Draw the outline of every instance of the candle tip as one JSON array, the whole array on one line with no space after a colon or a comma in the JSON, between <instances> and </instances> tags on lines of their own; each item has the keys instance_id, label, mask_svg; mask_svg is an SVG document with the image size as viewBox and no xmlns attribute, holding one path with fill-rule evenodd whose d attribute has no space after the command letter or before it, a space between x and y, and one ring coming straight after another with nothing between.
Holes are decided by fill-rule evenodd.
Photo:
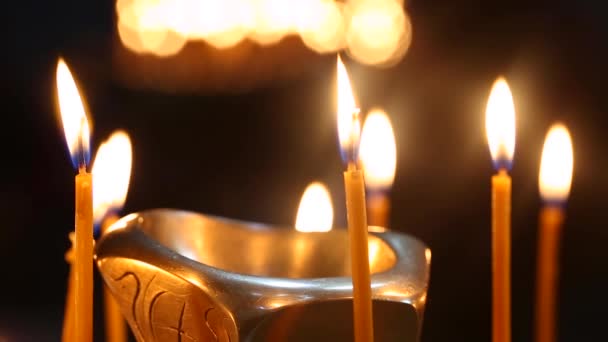
<instances>
[{"instance_id":1,"label":"candle tip","mask_svg":"<svg viewBox=\"0 0 608 342\"><path fill-rule=\"evenodd\" d=\"M365 172L365 180L368 190L373 191L386 191L390 190L394 180L396 169L396 146L394 132L388 115L381 109L373 109L367 116L362 129L360 147L360 156L363 168Z\"/></svg>"},{"instance_id":2,"label":"candle tip","mask_svg":"<svg viewBox=\"0 0 608 342\"><path fill-rule=\"evenodd\" d=\"M74 167L79 170L86 169L90 161L90 126L80 94L71 72L63 59L59 59L56 72L57 93L60 113L66 140Z\"/></svg>"},{"instance_id":3,"label":"candle tip","mask_svg":"<svg viewBox=\"0 0 608 342\"><path fill-rule=\"evenodd\" d=\"M303 232L326 232L332 229L333 221L333 208L329 191L323 183L317 182L312 182L306 189L301 199L297 214L295 226L296 230Z\"/></svg>"},{"instance_id":4,"label":"candle tip","mask_svg":"<svg viewBox=\"0 0 608 342\"><path fill-rule=\"evenodd\" d=\"M502 169L511 169L515 145L515 112L512 94L507 82L503 77L499 77L494 84L486 106L486 133L490 150L494 165L497 170Z\"/></svg>"},{"instance_id":5,"label":"candle tip","mask_svg":"<svg viewBox=\"0 0 608 342\"><path fill-rule=\"evenodd\" d=\"M554 124L550 129L546 137L543 149L539 174L539 189L542 199L549 205L561 205L565 203L569 195L571 186L573 169L573 151L571 137L567 127L562 124Z\"/></svg>"},{"instance_id":6,"label":"candle tip","mask_svg":"<svg viewBox=\"0 0 608 342\"><path fill-rule=\"evenodd\" d=\"M132 148L130 139L127 133L123 131L116 131L111 135L109 139L103 142L98 149L93 166L93 196L94 220L98 224L106 217L110 214L115 213L121 210L123 206L127 196L131 173L132 163Z\"/></svg>"}]
</instances>

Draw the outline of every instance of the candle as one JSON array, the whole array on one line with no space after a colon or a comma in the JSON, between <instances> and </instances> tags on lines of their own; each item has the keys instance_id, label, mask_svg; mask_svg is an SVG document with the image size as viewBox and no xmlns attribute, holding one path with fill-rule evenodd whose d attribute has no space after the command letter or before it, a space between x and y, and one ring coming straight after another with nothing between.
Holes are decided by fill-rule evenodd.
<instances>
[{"instance_id":1,"label":"candle","mask_svg":"<svg viewBox=\"0 0 608 342\"><path fill-rule=\"evenodd\" d=\"M558 124L552 127L547 135L543 150L539 175L539 188L542 199L545 205L540 214L540 223L538 241L536 300L536 342L551 342L556 341L556 330L555 325L558 270L559 253L562 225L565 217L563 208L569 195L572 180L573 162L573 152L570 135L565 126Z\"/></svg>"},{"instance_id":2,"label":"candle","mask_svg":"<svg viewBox=\"0 0 608 342\"><path fill-rule=\"evenodd\" d=\"M297 212L295 224L295 229L300 232L305 233L323 233L331 230L333 223L333 208L330 195L326 186L320 182L313 182L308 185L303 194ZM310 259L316 256L310 239L302 235L297 235L291 249L290 258L292 262L289 268L289 277L294 278L301 278L307 267L313 261ZM299 315L287 315L282 319L281 324L277 324L270 332L266 339L268 341L288 341L293 325L299 319Z\"/></svg>"},{"instance_id":3,"label":"candle","mask_svg":"<svg viewBox=\"0 0 608 342\"><path fill-rule=\"evenodd\" d=\"M370 225L382 227L387 227L390 210L390 203L389 194L394 180L396 169L396 144L393 129L390 120L384 111L380 109L374 109L368 114L362 129L360 148L360 155L365 177L365 182L367 193L367 211Z\"/></svg>"},{"instance_id":4,"label":"candle","mask_svg":"<svg viewBox=\"0 0 608 342\"><path fill-rule=\"evenodd\" d=\"M66 139L74 165L78 172L75 178L75 242L74 247L75 257L74 262L75 270L74 299L75 303L74 320L75 324L74 339L79 342L92 341L93 319L93 216L92 193L92 176L87 170L89 159L89 143L90 136L88 119L76 85L68 67L62 59L58 61L56 76L59 106Z\"/></svg>"},{"instance_id":5,"label":"candle","mask_svg":"<svg viewBox=\"0 0 608 342\"><path fill-rule=\"evenodd\" d=\"M74 341L74 318L75 302L74 300L75 272L73 268L74 260L74 250L73 246L74 242L74 234L72 231L69 235L71 245L65 255L65 259L68 264L69 271L64 316L62 335L62 342L70 342Z\"/></svg>"},{"instance_id":6,"label":"candle","mask_svg":"<svg viewBox=\"0 0 608 342\"><path fill-rule=\"evenodd\" d=\"M111 137L103 142L98 149L93 166L93 175L94 191L93 195L94 207L94 218L95 222L100 224L103 232L110 221L107 216L115 216L122 208L126 200L130 179L132 164L132 148L130 138L126 132L119 130L112 133Z\"/></svg>"},{"instance_id":7,"label":"candle","mask_svg":"<svg viewBox=\"0 0 608 342\"><path fill-rule=\"evenodd\" d=\"M93 177L94 191L93 195L94 207L94 221L99 224L103 234L118 218L117 213L122 209L127 195L130 178L132 162L132 150L129 136L124 132L118 131L113 133L109 139L100 145L93 166ZM127 342L127 336L126 323L114 298L108 288L104 285L104 304L106 340L114 342Z\"/></svg>"},{"instance_id":8,"label":"candle","mask_svg":"<svg viewBox=\"0 0 608 342\"><path fill-rule=\"evenodd\" d=\"M511 92L505 79L499 78L494 84L486 108L486 130L490 150L495 167L498 173L492 177L492 294L492 341L497 342L509 342L511 338L511 274L510 270L511 238L510 234L511 214L511 179L507 172L511 166L515 144L515 112Z\"/></svg>"},{"instance_id":9,"label":"candle","mask_svg":"<svg viewBox=\"0 0 608 342\"><path fill-rule=\"evenodd\" d=\"M331 197L327 188L323 183L317 182L313 182L304 190L296 216L295 229L301 232L326 232L332 230L333 220L333 206L331 201Z\"/></svg>"},{"instance_id":10,"label":"candle","mask_svg":"<svg viewBox=\"0 0 608 342\"><path fill-rule=\"evenodd\" d=\"M344 174L347 216L350 244L353 290L354 333L356 342L373 341L373 327L371 281L368 254L368 233L365 198L365 187L362 170L357 166L360 134L359 110L356 106L347 72L339 56L338 55L337 66L338 100L337 118L338 124L338 132L342 154L348 165L347 169Z\"/></svg>"}]
</instances>

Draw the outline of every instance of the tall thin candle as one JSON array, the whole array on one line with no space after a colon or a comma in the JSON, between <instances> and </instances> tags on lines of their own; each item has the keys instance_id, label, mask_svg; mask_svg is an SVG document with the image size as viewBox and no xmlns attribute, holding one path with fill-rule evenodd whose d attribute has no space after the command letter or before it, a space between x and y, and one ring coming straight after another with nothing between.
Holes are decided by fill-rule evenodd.
<instances>
[{"instance_id":1,"label":"tall thin candle","mask_svg":"<svg viewBox=\"0 0 608 342\"><path fill-rule=\"evenodd\" d=\"M93 187L91 174L87 170L89 159L89 123L76 85L68 67L61 59L57 66L57 77L58 100L66 139L74 165L79 172L75 177L75 242L74 246L75 258L74 262L75 268L75 285L74 289L75 311L75 332L74 337L76 341L85 342L92 340L93 322L93 215L92 192Z\"/></svg>"},{"instance_id":2,"label":"tall thin candle","mask_svg":"<svg viewBox=\"0 0 608 342\"><path fill-rule=\"evenodd\" d=\"M494 84L486 108L486 129L491 155L498 173L492 177L492 300L492 341L497 342L511 342L511 230L511 179L507 172L511 166L515 144L515 112L512 96L506 80L499 78Z\"/></svg>"},{"instance_id":3,"label":"tall thin candle","mask_svg":"<svg viewBox=\"0 0 608 342\"><path fill-rule=\"evenodd\" d=\"M118 131L113 133L109 139L101 144L95 158L93 167L94 197L94 217L96 223L100 223L102 235L109 227L118 220L118 213L122 208L126 199L130 180L132 161L132 150L130 138L126 132ZM114 342L127 342L126 322L115 299L108 288L104 285L104 320L106 331L106 340Z\"/></svg>"},{"instance_id":4,"label":"tall thin candle","mask_svg":"<svg viewBox=\"0 0 608 342\"><path fill-rule=\"evenodd\" d=\"M74 258L74 250L73 246L74 242L74 234L73 232L69 234L69 238L71 246L65 254L65 259L68 265L69 270L64 316L62 335L62 342L73 342L74 338L75 322L74 323L75 305L74 293L75 281Z\"/></svg>"},{"instance_id":5,"label":"tall thin candle","mask_svg":"<svg viewBox=\"0 0 608 342\"><path fill-rule=\"evenodd\" d=\"M557 124L552 127L547 135L543 151L539 176L539 189L545 207L541 210L540 217L538 240L536 298L536 342L556 342L556 309L557 287L559 271L559 249L563 222L565 217L564 206L569 194L571 186L573 166L573 152L570 135L565 126Z\"/></svg>"},{"instance_id":6,"label":"tall thin candle","mask_svg":"<svg viewBox=\"0 0 608 342\"><path fill-rule=\"evenodd\" d=\"M106 341L111 342L127 342L127 331L126 322L121 312L120 307L110 291L107 286L103 286L104 312L104 319L106 335ZM104 220L102 226L102 232L106 231L109 227L119 219L118 215L110 214Z\"/></svg>"},{"instance_id":7,"label":"tall thin candle","mask_svg":"<svg viewBox=\"0 0 608 342\"><path fill-rule=\"evenodd\" d=\"M360 132L359 110L356 106L346 70L338 55L337 75L338 79L338 129L341 148L348 165L347 169L344 173L347 215L350 244L353 290L354 332L356 342L369 342L374 340L373 325L371 280L368 253L368 232L365 197L365 185L362 171L358 166L358 155Z\"/></svg>"}]
</instances>

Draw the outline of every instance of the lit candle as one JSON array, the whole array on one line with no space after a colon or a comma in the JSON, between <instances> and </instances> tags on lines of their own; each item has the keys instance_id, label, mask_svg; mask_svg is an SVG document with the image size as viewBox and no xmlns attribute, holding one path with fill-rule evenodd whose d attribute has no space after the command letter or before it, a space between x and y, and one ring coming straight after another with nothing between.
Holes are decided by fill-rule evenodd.
<instances>
[{"instance_id":1,"label":"lit candle","mask_svg":"<svg viewBox=\"0 0 608 342\"><path fill-rule=\"evenodd\" d=\"M132 151L131 142L128 134L122 131L116 131L111 135L109 139L103 142L98 149L93 166L93 177L94 191L93 195L94 207L94 218L95 222L100 224L102 233L113 223L117 220L119 211L121 210L126 200L130 179L132 163Z\"/></svg>"},{"instance_id":2,"label":"lit candle","mask_svg":"<svg viewBox=\"0 0 608 342\"><path fill-rule=\"evenodd\" d=\"M387 227L390 210L390 203L389 194L394 180L396 168L396 144L393 129L390 120L384 111L380 109L375 109L368 114L361 133L360 154L361 160L365 175L365 181L367 192L367 211L370 225L382 227Z\"/></svg>"},{"instance_id":3,"label":"lit candle","mask_svg":"<svg viewBox=\"0 0 608 342\"><path fill-rule=\"evenodd\" d=\"M507 172L511 166L515 144L515 112L511 92L505 79L499 78L494 84L486 107L486 131L491 154L496 169L498 173L492 177L492 271L493 299L492 334L494 342L509 342L511 338L511 261L511 179Z\"/></svg>"},{"instance_id":4,"label":"lit candle","mask_svg":"<svg viewBox=\"0 0 608 342\"><path fill-rule=\"evenodd\" d=\"M555 325L558 270L559 248L562 226L565 215L563 209L570 192L573 168L573 152L570 134L565 126L557 124L552 127L547 135L544 145L539 175L539 188L544 207L540 214L540 226L538 240L536 303L536 342L551 342L556 341L556 332Z\"/></svg>"},{"instance_id":5,"label":"lit candle","mask_svg":"<svg viewBox=\"0 0 608 342\"><path fill-rule=\"evenodd\" d=\"M108 141L102 143L97 152L93 169L93 185L94 191L93 195L94 221L97 226L101 225L103 232L118 219L117 213L122 207L126 198L130 177L132 159L131 144L128 136L125 132L118 131L113 134ZM70 247L65 257L69 267L69 273L62 341L74 341L73 329L75 304L74 299L75 273L72 266L74 259L74 248ZM110 341L126 341L126 330L124 321L118 307L110 293L104 288L106 321L106 335ZM70 240L73 244L74 234L70 233Z\"/></svg>"},{"instance_id":6,"label":"lit candle","mask_svg":"<svg viewBox=\"0 0 608 342\"><path fill-rule=\"evenodd\" d=\"M296 230L303 232L326 232L332 230L333 220L333 208L330 195L326 186L319 182L313 182L304 190L297 213L295 225Z\"/></svg>"},{"instance_id":7,"label":"lit candle","mask_svg":"<svg viewBox=\"0 0 608 342\"><path fill-rule=\"evenodd\" d=\"M93 177L94 191L93 195L94 209L94 221L100 226L103 234L118 218L118 213L122 208L126 199L130 179L132 159L132 149L129 137L125 132L117 131L106 141L100 145L93 166ZM126 324L119 307L108 288L104 285L104 303L106 340L114 342L127 342L127 335Z\"/></svg>"},{"instance_id":8,"label":"lit candle","mask_svg":"<svg viewBox=\"0 0 608 342\"><path fill-rule=\"evenodd\" d=\"M333 223L333 207L330 194L327 188L323 183L317 182L313 182L307 186L302 196L297 212L295 224L295 229L300 232L305 233L323 233L328 232L332 229ZM297 235L291 252L292 254L292 262L289 268L290 276L294 278L298 278L302 277L304 271L311 262L311 257L315 257L314 247L310 244L311 240L302 235ZM272 330L266 340L271 341L285 341L289 340L290 330L294 322L300 318L296 315L288 315L276 328Z\"/></svg>"},{"instance_id":9,"label":"lit candle","mask_svg":"<svg viewBox=\"0 0 608 342\"><path fill-rule=\"evenodd\" d=\"M71 245L65 255L65 259L68 264L69 269L67 291L64 312L64 318L62 332L62 342L70 342L74 341L74 317L75 303L74 298L75 284L74 257L74 232L70 232L69 237L70 243Z\"/></svg>"},{"instance_id":10,"label":"lit candle","mask_svg":"<svg viewBox=\"0 0 608 342\"><path fill-rule=\"evenodd\" d=\"M372 301L371 282L368 253L368 233L363 172L358 166L358 154L360 135L360 127L359 110L356 106L347 72L339 56L338 55L337 66L338 100L337 118L338 124L338 132L342 154L348 165L347 169L344 173L347 215L350 244L352 272L353 292L354 332L356 342L373 341L374 336L373 331Z\"/></svg>"},{"instance_id":11,"label":"lit candle","mask_svg":"<svg viewBox=\"0 0 608 342\"><path fill-rule=\"evenodd\" d=\"M66 139L74 165L78 172L75 178L75 229L74 260L75 267L74 306L74 340L80 342L92 341L93 328L93 229L92 176L87 170L89 161L90 141L89 123L76 85L68 67L62 59L58 61L56 76L59 106Z\"/></svg>"}]
</instances>

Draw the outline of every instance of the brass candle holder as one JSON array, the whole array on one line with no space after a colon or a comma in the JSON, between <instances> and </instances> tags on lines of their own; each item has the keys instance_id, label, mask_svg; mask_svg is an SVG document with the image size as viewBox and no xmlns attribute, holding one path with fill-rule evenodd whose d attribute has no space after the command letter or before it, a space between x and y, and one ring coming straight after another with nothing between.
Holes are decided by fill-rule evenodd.
<instances>
[{"instance_id":1,"label":"brass candle holder","mask_svg":"<svg viewBox=\"0 0 608 342\"><path fill-rule=\"evenodd\" d=\"M183 211L166 209L156 209L126 216L111 227L96 245L96 263L106 284L117 300L125 317L138 341L353 341L352 289L347 231L339 228L326 233L305 233L253 223L232 220ZM409 236L377 228L369 236L370 266L372 276L374 324L376 341L417 341L420 333L429 279L430 251L422 242Z\"/></svg>"}]
</instances>

